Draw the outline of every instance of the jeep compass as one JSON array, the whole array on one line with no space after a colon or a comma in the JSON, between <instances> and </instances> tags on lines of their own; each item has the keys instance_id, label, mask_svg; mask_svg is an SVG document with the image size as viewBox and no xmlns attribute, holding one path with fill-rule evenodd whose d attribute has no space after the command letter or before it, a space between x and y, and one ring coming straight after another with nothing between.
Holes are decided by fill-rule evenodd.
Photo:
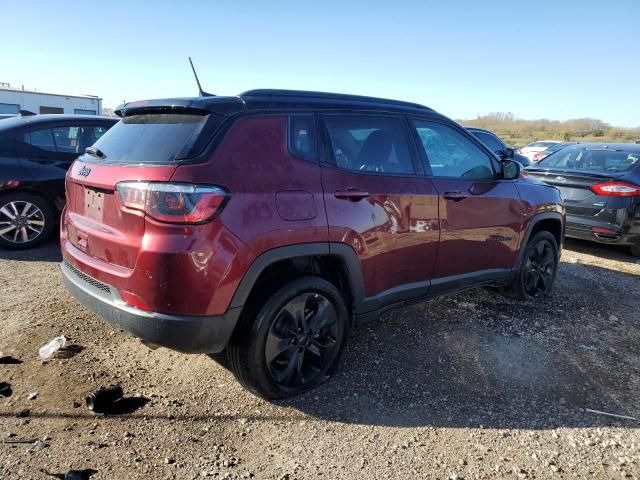
<instances>
[{"instance_id":1,"label":"jeep compass","mask_svg":"<svg viewBox=\"0 0 640 480\"><path fill-rule=\"evenodd\" d=\"M91 311L150 344L185 352L210 354L228 366L242 384L256 394L269 399L282 398L313 388L331 376L337 365L351 327L375 318L381 311L399 303L421 300L478 286L493 286L516 298L530 301L550 294L564 236L564 212L558 188L520 176L520 165L509 159L502 160L463 127L431 109L418 104L351 95L275 90L252 90L234 97L207 97L141 101L122 105L117 112L122 119L73 164L66 178L67 204L61 224L62 272L67 289Z\"/></svg>"}]
</instances>

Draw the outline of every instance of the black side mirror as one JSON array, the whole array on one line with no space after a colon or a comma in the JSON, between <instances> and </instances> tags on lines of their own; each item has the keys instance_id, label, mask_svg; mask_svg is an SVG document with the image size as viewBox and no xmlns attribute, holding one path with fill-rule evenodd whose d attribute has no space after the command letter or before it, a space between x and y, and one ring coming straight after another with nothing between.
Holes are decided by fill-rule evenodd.
<instances>
[{"instance_id":1,"label":"black side mirror","mask_svg":"<svg viewBox=\"0 0 640 480\"><path fill-rule=\"evenodd\" d=\"M513 180L519 178L521 171L521 166L518 162L511 160L504 160L501 162L502 174L503 179L509 180Z\"/></svg>"},{"instance_id":2,"label":"black side mirror","mask_svg":"<svg viewBox=\"0 0 640 480\"><path fill-rule=\"evenodd\" d=\"M514 148L506 147L504 149L498 150L495 152L498 157L503 160L512 159L514 158L515 154Z\"/></svg>"},{"instance_id":3,"label":"black side mirror","mask_svg":"<svg viewBox=\"0 0 640 480\"><path fill-rule=\"evenodd\" d=\"M504 159L513 159L515 155L515 151L513 148L507 147L506 147L504 151Z\"/></svg>"}]
</instances>

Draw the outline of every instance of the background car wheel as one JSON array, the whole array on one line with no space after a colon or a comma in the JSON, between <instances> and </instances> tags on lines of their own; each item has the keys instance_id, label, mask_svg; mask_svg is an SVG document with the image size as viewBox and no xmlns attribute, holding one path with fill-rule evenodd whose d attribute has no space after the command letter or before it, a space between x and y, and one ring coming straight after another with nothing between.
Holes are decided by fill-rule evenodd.
<instances>
[{"instance_id":1,"label":"background car wheel","mask_svg":"<svg viewBox=\"0 0 640 480\"><path fill-rule=\"evenodd\" d=\"M315 387L329 378L337 365L346 341L348 321L348 311L341 294L332 284L319 277L303 277L290 282L268 298L256 315L247 315L226 351L230 369L242 385L258 396L268 399L276 399L295 395Z\"/></svg>"},{"instance_id":2,"label":"background car wheel","mask_svg":"<svg viewBox=\"0 0 640 480\"><path fill-rule=\"evenodd\" d=\"M635 257L640 258L640 246L631 246L630 249L631 255Z\"/></svg>"},{"instance_id":3,"label":"background car wheel","mask_svg":"<svg viewBox=\"0 0 640 480\"><path fill-rule=\"evenodd\" d=\"M522 261L513 283L502 292L513 298L523 300L534 300L548 296L552 289L556 274L559 259L557 242L554 236L549 232L543 231L535 234L527 243Z\"/></svg>"},{"instance_id":4,"label":"background car wheel","mask_svg":"<svg viewBox=\"0 0 640 480\"><path fill-rule=\"evenodd\" d=\"M0 197L0 246L12 249L25 249L33 247L50 237L54 229L55 219L53 209L47 201L36 195L19 192Z\"/></svg>"}]
</instances>

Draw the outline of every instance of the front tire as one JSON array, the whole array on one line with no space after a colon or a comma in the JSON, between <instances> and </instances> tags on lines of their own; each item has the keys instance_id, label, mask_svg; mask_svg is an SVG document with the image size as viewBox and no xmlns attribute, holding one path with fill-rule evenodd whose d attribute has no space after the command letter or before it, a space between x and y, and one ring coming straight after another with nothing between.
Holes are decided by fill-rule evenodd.
<instances>
[{"instance_id":1,"label":"front tire","mask_svg":"<svg viewBox=\"0 0 640 480\"><path fill-rule=\"evenodd\" d=\"M36 195L24 192L16 192L0 198L0 246L10 249L26 249L34 247L50 237L54 229L55 219L53 208L47 201Z\"/></svg>"},{"instance_id":2,"label":"front tire","mask_svg":"<svg viewBox=\"0 0 640 480\"><path fill-rule=\"evenodd\" d=\"M546 231L542 231L535 234L526 245L522 261L511 285L503 290L509 297L521 300L530 301L540 299L548 296L552 289L556 274L559 260L557 241L551 233Z\"/></svg>"},{"instance_id":3,"label":"front tire","mask_svg":"<svg viewBox=\"0 0 640 480\"><path fill-rule=\"evenodd\" d=\"M229 367L240 383L254 394L269 400L292 396L314 388L328 379L336 368L346 342L348 322L348 311L341 293L330 282L318 277L303 277L288 283L269 297L259 309L256 315L248 314L226 350Z\"/></svg>"},{"instance_id":4,"label":"front tire","mask_svg":"<svg viewBox=\"0 0 640 480\"><path fill-rule=\"evenodd\" d=\"M635 245L630 247L630 251L631 255L637 258L640 258L640 245Z\"/></svg>"}]
</instances>

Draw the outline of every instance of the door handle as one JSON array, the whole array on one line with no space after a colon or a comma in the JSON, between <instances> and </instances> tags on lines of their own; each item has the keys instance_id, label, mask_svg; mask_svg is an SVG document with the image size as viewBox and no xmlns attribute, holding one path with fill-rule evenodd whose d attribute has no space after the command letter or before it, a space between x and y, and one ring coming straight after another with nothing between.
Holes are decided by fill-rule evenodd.
<instances>
[{"instance_id":1,"label":"door handle","mask_svg":"<svg viewBox=\"0 0 640 480\"><path fill-rule=\"evenodd\" d=\"M443 196L446 199L456 201L460 201L464 199L468 198L469 195L461 191L450 191L444 193Z\"/></svg>"},{"instance_id":2,"label":"door handle","mask_svg":"<svg viewBox=\"0 0 640 480\"><path fill-rule=\"evenodd\" d=\"M353 201L358 201L368 197L369 193L368 192L353 188L348 188L344 190L338 190L334 192L334 196L339 199L345 199Z\"/></svg>"}]
</instances>

